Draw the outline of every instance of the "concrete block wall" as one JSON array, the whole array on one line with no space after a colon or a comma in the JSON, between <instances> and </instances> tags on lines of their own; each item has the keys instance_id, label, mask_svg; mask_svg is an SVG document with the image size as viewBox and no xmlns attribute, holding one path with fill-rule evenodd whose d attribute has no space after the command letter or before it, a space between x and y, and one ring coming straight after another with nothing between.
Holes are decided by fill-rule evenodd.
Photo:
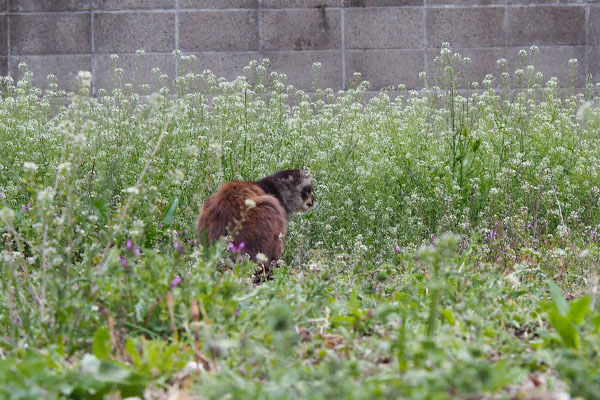
<instances>
[{"instance_id":1,"label":"concrete block wall","mask_svg":"<svg viewBox=\"0 0 600 400\"><path fill-rule=\"evenodd\" d=\"M149 81L153 79L152 68L157 67L171 78L178 73L172 50L179 48L184 54L194 54L198 58L193 68L199 72L209 67L215 74L231 79L242 73L242 68L253 59L269 58L273 69L288 74L288 81L307 91L313 90L314 73L311 66L314 61L321 61L320 83L322 87L341 89L351 86L353 72L361 72L374 90L402 83L408 88L420 88L419 71L433 71L433 61L443 41L450 42L454 50L472 59L472 79L481 80L488 72L497 75L496 59L507 58L509 71L518 68L518 51L534 44L539 47L538 64L546 79L553 75L565 82L570 72L569 59L578 58L577 85L582 86L588 73L600 77L600 0L164 0L0 0L0 74L19 77L18 63L25 62L34 74L37 84L44 86L49 73L55 74L60 87L71 88L79 70L92 70L94 89L113 87L113 64L111 54L119 54L118 66L125 70L123 80ZM142 48L146 54L141 64L135 53Z\"/></svg>"}]
</instances>

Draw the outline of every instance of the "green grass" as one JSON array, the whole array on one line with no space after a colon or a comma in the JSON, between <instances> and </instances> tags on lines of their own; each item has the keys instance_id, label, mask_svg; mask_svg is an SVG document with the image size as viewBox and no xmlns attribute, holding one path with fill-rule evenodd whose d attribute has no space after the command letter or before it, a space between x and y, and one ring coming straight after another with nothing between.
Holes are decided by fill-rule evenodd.
<instances>
[{"instance_id":1,"label":"green grass","mask_svg":"<svg viewBox=\"0 0 600 400\"><path fill-rule=\"evenodd\" d=\"M155 85L122 84L120 70L115 70L115 89L90 96L88 76L81 74L76 91L67 93L52 85L43 91L33 86L25 65L19 82L2 78L0 106L0 393L4 399L125 397L132 395L165 398L168 390L178 390L203 398L400 398L425 399L508 397L527 388L528 376L541 375L547 381L534 391L561 391L591 399L600 392L598 282L600 229L600 115L598 87L589 82L584 92L565 88L530 67L537 50L522 55L520 69L510 74L500 59L498 77L470 84L468 62L443 46L434 75L423 76L423 89L396 96L389 89L370 97L366 81L343 93L317 87L311 96L286 84L286 77L269 70L267 63L250 63L243 76L230 83L209 73L186 73L194 59L177 54L181 73L172 83L155 70ZM310 212L291 218L282 265L271 282L252 285L252 264L247 260L228 261L224 242L208 250L198 245L192 225L203 201L225 180L254 180L286 168L307 168L313 175L317 205ZM464 94L464 85L477 89Z\"/></svg>"}]
</instances>

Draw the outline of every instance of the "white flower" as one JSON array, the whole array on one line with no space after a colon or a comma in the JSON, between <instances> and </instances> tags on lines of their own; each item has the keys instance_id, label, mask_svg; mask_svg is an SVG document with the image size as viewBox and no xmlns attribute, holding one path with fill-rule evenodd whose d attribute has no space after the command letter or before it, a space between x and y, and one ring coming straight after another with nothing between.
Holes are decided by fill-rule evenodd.
<instances>
[{"instance_id":1,"label":"white flower","mask_svg":"<svg viewBox=\"0 0 600 400\"><path fill-rule=\"evenodd\" d=\"M32 162L24 162L23 166L25 170L37 171L38 169L38 165Z\"/></svg>"},{"instance_id":2,"label":"white flower","mask_svg":"<svg viewBox=\"0 0 600 400\"><path fill-rule=\"evenodd\" d=\"M267 262L268 260L268 259L265 254L264 254L260 252L256 254L256 261L259 262Z\"/></svg>"},{"instance_id":3,"label":"white flower","mask_svg":"<svg viewBox=\"0 0 600 400\"><path fill-rule=\"evenodd\" d=\"M254 200L250 199L246 199L245 202L245 204L248 209L252 209L252 208L256 207L256 204Z\"/></svg>"},{"instance_id":4,"label":"white flower","mask_svg":"<svg viewBox=\"0 0 600 400\"><path fill-rule=\"evenodd\" d=\"M54 197L54 189L51 187L47 187L46 189L39 191L37 195L37 199L39 202L43 202L52 201Z\"/></svg>"},{"instance_id":5,"label":"white flower","mask_svg":"<svg viewBox=\"0 0 600 400\"><path fill-rule=\"evenodd\" d=\"M6 222L12 221L14 218L15 214L13 210L7 207L3 207L5 208L0 209L0 220L2 220Z\"/></svg>"},{"instance_id":6,"label":"white flower","mask_svg":"<svg viewBox=\"0 0 600 400\"><path fill-rule=\"evenodd\" d=\"M593 104L591 101L587 101L579 107L576 114L576 118L579 120L584 120L586 116L586 115L591 108Z\"/></svg>"},{"instance_id":7,"label":"white flower","mask_svg":"<svg viewBox=\"0 0 600 400\"><path fill-rule=\"evenodd\" d=\"M125 188L125 192L136 195L139 194L139 189L137 187L133 186L134 187L130 187L126 189Z\"/></svg>"},{"instance_id":8,"label":"white flower","mask_svg":"<svg viewBox=\"0 0 600 400\"><path fill-rule=\"evenodd\" d=\"M90 71L84 70L80 70L78 73L77 77L82 80L86 81L90 81L92 79L92 75Z\"/></svg>"},{"instance_id":9,"label":"white flower","mask_svg":"<svg viewBox=\"0 0 600 400\"><path fill-rule=\"evenodd\" d=\"M67 172L67 173L70 172L72 163L67 161L62 163L58 166L58 170L59 172L63 171L63 170Z\"/></svg>"}]
</instances>

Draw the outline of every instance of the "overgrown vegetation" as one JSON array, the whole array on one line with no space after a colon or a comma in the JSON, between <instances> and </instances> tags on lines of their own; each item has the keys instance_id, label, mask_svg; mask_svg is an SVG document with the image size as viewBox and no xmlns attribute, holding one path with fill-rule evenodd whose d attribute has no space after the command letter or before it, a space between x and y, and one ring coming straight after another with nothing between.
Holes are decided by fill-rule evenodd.
<instances>
[{"instance_id":1,"label":"overgrown vegetation","mask_svg":"<svg viewBox=\"0 0 600 400\"><path fill-rule=\"evenodd\" d=\"M90 96L90 75L81 72L76 92L66 93L52 84L44 91L32 86L30 73L21 65L22 79L2 78L0 117L0 396L7 399L136 397L157 398L187 394L191 398L387 398L435 399L528 396L520 392L560 392L591 399L600 394L600 309L597 296L600 238L600 114L598 88L589 81L584 92L560 88L557 79L546 79L532 66L537 50L522 51L521 64L513 74L501 59L497 79L489 75L481 82L469 83L468 61L443 46L435 75L423 77L424 89L395 94L387 89L372 97L358 75L355 89L337 93L317 86L312 96L285 84L285 76L269 71L267 62L249 64L243 76L230 83L209 73L187 73L194 58L177 53L180 75L172 83L156 69L154 86L121 83L121 69L115 68L115 89ZM254 180L285 168L308 168L314 177L317 207L291 219L284 259L273 280L257 286L252 284L253 263L241 258L231 263L225 241L211 250L199 246L192 225L202 201L223 182L236 179ZM461 95L464 85L476 90Z\"/></svg>"}]
</instances>

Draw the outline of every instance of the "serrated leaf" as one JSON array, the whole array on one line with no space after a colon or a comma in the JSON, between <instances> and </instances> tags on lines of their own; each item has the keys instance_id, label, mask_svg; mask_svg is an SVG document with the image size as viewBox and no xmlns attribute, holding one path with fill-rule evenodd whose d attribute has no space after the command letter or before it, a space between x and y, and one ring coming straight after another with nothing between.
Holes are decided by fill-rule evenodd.
<instances>
[{"instance_id":1,"label":"serrated leaf","mask_svg":"<svg viewBox=\"0 0 600 400\"><path fill-rule=\"evenodd\" d=\"M550 293L551 295L552 301L558 311L562 316L566 316L569 311L569 306L562 292L558 286L553 282L548 283Z\"/></svg>"},{"instance_id":2,"label":"serrated leaf","mask_svg":"<svg viewBox=\"0 0 600 400\"><path fill-rule=\"evenodd\" d=\"M589 306L591 302L591 298L588 296L584 296L577 300L570 303L569 311L567 317L571 321L578 325L582 323L589 310Z\"/></svg>"}]
</instances>

